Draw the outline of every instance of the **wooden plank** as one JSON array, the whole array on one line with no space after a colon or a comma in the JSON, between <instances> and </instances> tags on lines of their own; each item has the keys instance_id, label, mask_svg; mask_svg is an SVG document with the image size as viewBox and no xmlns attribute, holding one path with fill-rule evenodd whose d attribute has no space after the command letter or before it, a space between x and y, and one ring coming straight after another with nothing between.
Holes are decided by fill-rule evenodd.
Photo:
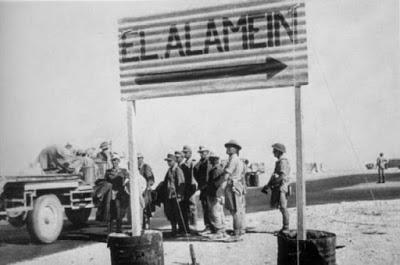
<instances>
[{"instance_id":1,"label":"wooden plank","mask_svg":"<svg viewBox=\"0 0 400 265\"><path fill-rule=\"evenodd\" d=\"M303 138L302 125L301 90L301 86L295 86L295 107L296 145L296 194L297 216L297 240L306 240L305 213L304 215L306 201L305 200L305 182L303 176Z\"/></svg>"},{"instance_id":2,"label":"wooden plank","mask_svg":"<svg viewBox=\"0 0 400 265\"><path fill-rule=\"evenodd\" d=\"M130 196L131 218L132 236L140 236L141 232L142 224L142 214L140 204L140 199L141 193L138 188L139 182L139 174L137 165L136 142L134 131L136 124L136 118L135 101L127 101L127 114L128 136L128 151L129 163L130 183Z\"/></svg>"}]
</instances>

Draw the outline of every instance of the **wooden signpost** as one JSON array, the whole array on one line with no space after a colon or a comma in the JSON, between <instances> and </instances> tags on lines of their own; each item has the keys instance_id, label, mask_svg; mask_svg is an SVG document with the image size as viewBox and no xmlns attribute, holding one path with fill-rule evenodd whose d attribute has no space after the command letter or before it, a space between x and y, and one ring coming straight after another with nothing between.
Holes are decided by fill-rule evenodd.
<instances>
[{"instance_id":1,"label":"wooden signpost","mask_svg":"<svg viewBox=\"0 0 400 265\"><path fill-rule=\"evenodd\" d=\"M128 115L128 131L130 172L133 177L130 183L131 193L132 235L140 235L141 225L139 199L140 194L136 187L139 176L137 168L135 139L134 134L135 100L163 97L182 96L209 93L214 93L295 86L295 93L297 189L296 195L298 215L298 240L305 240L304 210L305 204L305 190L302 169L301 86L308 84L307 47L305 9L304 0L258 0L155 15L123 18L119 22L119 49L121 88L122 99L127 101Z\"/></svg>"}]
</instances>

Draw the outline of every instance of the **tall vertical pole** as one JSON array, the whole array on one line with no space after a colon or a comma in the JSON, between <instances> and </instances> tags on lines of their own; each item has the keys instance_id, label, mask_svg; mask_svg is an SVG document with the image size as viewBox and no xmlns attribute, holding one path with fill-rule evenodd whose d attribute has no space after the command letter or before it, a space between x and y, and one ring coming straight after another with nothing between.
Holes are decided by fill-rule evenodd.
<instances>
[{"instance_id":1,"label":"tall vertical pole","mask_svg":"<svg viewBox=\"0 0 400 265\"><path fill-rule=\"evenodd\" d=\"M130 183L129 181L130 189L130 201L132 236L140 236L141 232L141 228L142 216L140 205L140 192L138 187L139 181L139 175L137 163L136 141L134 132L136 123L136 112L135 101L127 101L127 113L128 135L128 149L129 163Z\"/></svg>"},{"instance_id":2,"label":"tall vertical pole","mask_svg":"<svg viewBox=\"0 0 400 265\"><path fill-rule=\"evenodd\" d=\"M303 146L302 119L301 96L301 89L300 85L295 85L295 115L296 137L296 192L297 218L297 240L306 240L306 232L304 212L305 210L305 182L303 178Z\"/></svg>"}]
</instances>

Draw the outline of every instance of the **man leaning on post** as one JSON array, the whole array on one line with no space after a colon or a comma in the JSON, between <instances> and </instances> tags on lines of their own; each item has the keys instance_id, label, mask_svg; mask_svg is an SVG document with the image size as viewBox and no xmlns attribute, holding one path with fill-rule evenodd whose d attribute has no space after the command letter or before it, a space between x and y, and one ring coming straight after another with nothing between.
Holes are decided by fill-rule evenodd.
<instances>
[{"instance_id":1,"label":"man leaning on post","mask_svg":"<svg viewBox=\"0 0 400 265\"><path fill-rule=\"evenodd\" d=\"M284 145L280 143L276 143L272 145L274 158L277 158L274 171L267 185L264 186L263 191L266 194L268 189L271 189L271 197L270 202L271 208L278 208L282 214L282 221L283 225L280 232L288 232L289 228L289 214L287 208L288 186L290 168L288 159L284 157L284 153L286 153L286 149Z\"/></svg>"}]
</instances>

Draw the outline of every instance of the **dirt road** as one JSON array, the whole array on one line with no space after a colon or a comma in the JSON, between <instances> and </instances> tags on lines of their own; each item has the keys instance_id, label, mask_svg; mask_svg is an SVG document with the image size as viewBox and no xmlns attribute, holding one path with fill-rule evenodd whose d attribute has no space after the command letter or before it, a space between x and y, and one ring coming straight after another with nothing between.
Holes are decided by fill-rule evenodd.
<instances>
[{"instance_id":1,"label":"dirt road","mask_svg":"<svg viewBox=\"0 0 400 265\"><path fill-rule=\"evenodd\" d=\"M396 173L387 175L387 182L384 184L376 184L376 176L372 174L370 175L351 175L327 178L307 181L307 205L312 205L334 203L345 201L374 200L382 200L400 198L400 173ZM58 241L50 245L38 245L30 243L29 237L25 229L17 229L10 226L4 222L0 222L0 264L8 264L25 260L30 260L36 257L45 256L63 251L93 244L104 239L104 237L90 238L75 231L67 224L62 235ZM254 213L269 210L268 202L269 198L260 192L260 188L250 188L247 195L247 213ZM157 228L164 227L167 223L159 210L153 222L153 228ZM295 202L295 196L292 196L289 201L289 206L294 208ZM104 234L105 227L96 227L99 234ZM292 213L295 210L291 209Z\"/></svg>"}]
</instances>

